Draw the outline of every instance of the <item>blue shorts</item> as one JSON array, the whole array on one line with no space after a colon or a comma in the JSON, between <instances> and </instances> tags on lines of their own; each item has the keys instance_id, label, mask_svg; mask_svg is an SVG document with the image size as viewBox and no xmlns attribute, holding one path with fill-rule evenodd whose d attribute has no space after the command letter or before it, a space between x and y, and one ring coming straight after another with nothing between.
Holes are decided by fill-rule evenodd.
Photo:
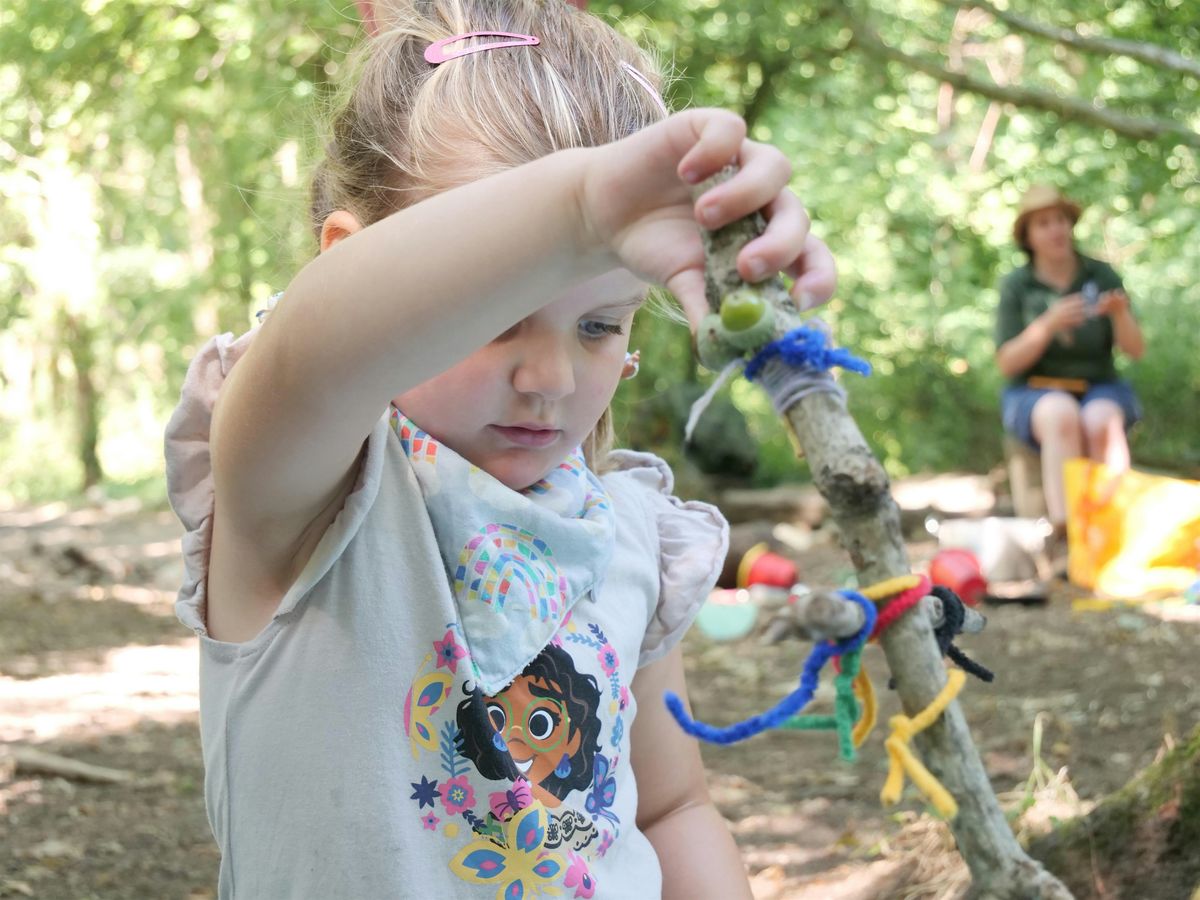
<instances>
[{"instance_id":1,"label":"blue shorts","mask_svg":"<svg viewBox=\"0 0 1200 900\"><path fill-rule=\"evenodd\" d=\"M1037 451L1040 447L1032 434L1031 416L1034 406L1041 397L1053 391L1049 389L1022 386L1015 386L1004 389L1001 400L1003 429ZM1116 403L1124 413L1124 424L1127 432L1142 416L1141 406L1130 384L1123 380L1092 384L1079 400L1081 408L1096 399L1106 399Z\"/></svg>"}]
</instances>

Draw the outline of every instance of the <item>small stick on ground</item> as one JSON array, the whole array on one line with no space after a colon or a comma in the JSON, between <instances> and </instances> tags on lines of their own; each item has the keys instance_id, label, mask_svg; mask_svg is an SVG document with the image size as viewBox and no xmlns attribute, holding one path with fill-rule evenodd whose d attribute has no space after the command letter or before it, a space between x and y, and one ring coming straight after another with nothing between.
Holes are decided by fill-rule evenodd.
<instances>
[{"instance_id":1,"label":"small stick on ground","mask_svg":"<svg viewBox=\"0 0 1200 900\"><path fill-rule=\"evenodd\" d=\"M14 774L55 776L70 780L102 784L124 784L134 782L137 776L132 772L89 764L22 745L9 744L0 746L0 768L12 768Z\"/></svg>"}]
</instances>

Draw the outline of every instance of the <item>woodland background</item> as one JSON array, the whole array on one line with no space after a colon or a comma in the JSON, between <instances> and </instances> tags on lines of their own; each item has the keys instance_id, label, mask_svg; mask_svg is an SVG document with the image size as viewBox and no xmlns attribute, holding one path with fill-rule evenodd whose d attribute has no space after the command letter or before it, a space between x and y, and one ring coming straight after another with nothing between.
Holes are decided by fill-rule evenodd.
<instances>
[{"instance_id":1,"label":"woodland background","mask_svg":"<svg viewBox=\"0 0 1200 900\"><path fill-rule=\"evenodd\" d=\"M241 332L316 250L307 219L307 178L321 151L320 131L362 32L353 0L4 0L0 5L0 898L212 898L218 854L205 819L196 713L196 639L184 633L171 611L181 574L179 524L165 505L161 434L194 351L217 331ZM823 312L840 343L873 363L874 377L846 376L852 414L892 477L896 497L916 485L990 483L988 478L914 473L992 473L1002 456L992 326L999 276L1022 260L1008 233L1019 196L1032 181L1052 180L1086 206L1076 234L1083 250L1111 261L1124 276L1149 343L1146 358L1126 368L1148 411L1132 438L1136 464L1187 476L1200 476L1200 297L1194 284L1200 268L1200 5L1192 0L1006 0L742 0L594 1L588 7L658 53L670 74L670 105L723 105L745 114L755 138L780 145L795 163L794 186L840 263L840 290ZM963 642L973 657L998 670L995 685L973 686L962 704L975 742L1014 829L1081 900L1196 900L1200 874L1200 677L1194 664L1196 608L1105 605L1060 582L1047 606L990 609L988 630ZM776 731L743 750L702 747L715 801L736 837L758 898L801 900L961 897L969 881L947 830L910 797L897 814L878 807L886 757L881 741L868 742L856 767L837 766L830 742ZM660 452L676 465L681 494L742 494L772 536L790 517L767 507L767 496L812 494L804 485L750 494L719 489L805 481L786 434L757 388L736 382L702 422L693 456L682 456L681 422L712 375L696 368L685 329L645 314L632 339L643 352L642 373L618 392L618 428L627 444ZM804 647L792 641L764 648L755 635L720 645L695 628L685 644L693 703L709 721L733 722L765 709L793 687ZM805 580L842 585L853 571L831 528L803 518L790 522ZM937 550L919 526L906 547L918 567ZM877 685L887 683L883 659L869 655Z\"/></svg>"},{"instance_id":2,"label":"woodland background","mask_svg":"<svg viewBox=\"0 0 1200 900\"><path fill-rule=\"evenodd\" d=\"M839 261L841 286L823 315L835 326L838 341L874 363L875 377L855 380L851 412L892 475L934 470L987 471L1001 458L992 326L998 276L1022 260L1008 235L1019 194L1033 180L1053 180L1087 207L1077 232L1082 249L1111 261L1125 278L1150 345L1145 359L1127 369L1149 413L1132 440L1138 462L1191 476L1200 470L1200 367L1194 335L1200 333L1197 151L1200 141L1200 5L1182 0L1079 0L1070 4L952 0L748 0L645 0L639 3L592 3L590 8L657 52L675 76L668 93L671 106L721 105L744 113L756 139L777 143L796 164L794 185ZM354 6L343 0L84 0L8 0L0 9L0 504L41 501L100 484L109 496L162 497L161 432L193 352L216 331L240 332L315 250L307 219L306 180L321 145L313 124L325 115L361 30ZM642 375L622 388L617 416L627 442L678 458L682 413L710 376L693 364L687 333L667 320L643 316L633 342L644 349ZM698 465L764 487L796 476L789 441L757 389L736 384L724 415L745 417L754 442Z\"/></svg>"}]
</instances>

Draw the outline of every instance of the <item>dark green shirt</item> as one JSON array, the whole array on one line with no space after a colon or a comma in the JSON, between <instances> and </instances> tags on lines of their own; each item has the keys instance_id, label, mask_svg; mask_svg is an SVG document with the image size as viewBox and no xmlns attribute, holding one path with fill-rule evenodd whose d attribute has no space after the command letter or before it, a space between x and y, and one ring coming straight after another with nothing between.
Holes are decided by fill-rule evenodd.
<instances>
[{"instance_id":1,"label":"dark green shirt","mask_svg":"<svg viewBox=\"0 0 1200 900\"><path fill-rule=\"evenodd\" d=\"M1065 291L1060 292L1038 280L1031 263L1012 272L1001 281L996 330L996 348L1018 335L1060 297L1081 291L1087 282L1094 282L1100 292L1124 287L1120 278L1107 263L1080 255L1080 267L1075 279ZM1084 379L1091 383L1117 380L1113 357L1113 327L1109 316L1094 316L1072 331L1061 333L1053 338L1040 359L1030 368L1011 379L1010 385L1022 385L1031 376Z\"/></svg>"}]
</instances>

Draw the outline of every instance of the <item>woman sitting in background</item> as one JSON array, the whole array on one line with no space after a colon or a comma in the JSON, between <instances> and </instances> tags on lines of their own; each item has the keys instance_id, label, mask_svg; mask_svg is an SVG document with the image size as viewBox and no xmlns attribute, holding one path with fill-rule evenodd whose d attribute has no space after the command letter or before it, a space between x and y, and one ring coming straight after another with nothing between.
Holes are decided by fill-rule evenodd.
<instances>
[{"instance_id":1,"label":"woman sitting in background","mask_svg":"<svg viewBox=\"0 0 1200 900\"><path fill-rule=\"evenodd\" d=\"M1114 346L1136 360L1144 352L1144 340L1119 276L1108 264L1078 253L1072 233L1082 209L1050 185L1034 185L1023 195L1013 231L1015 241L1028 257L1028 263L1007 275L1001 283L996 335L998 368L1009 381L1001 400L1004 429L1041 453L1045 502L1059 544L1065 537L1066 514L1062 464L1071 457L1087 456L1121 472L1129 467L1130 455L1125 432L1141 417L1140 405L1129 383L1118 378L1114 364Z\"/></svg>"}]
</instances>

